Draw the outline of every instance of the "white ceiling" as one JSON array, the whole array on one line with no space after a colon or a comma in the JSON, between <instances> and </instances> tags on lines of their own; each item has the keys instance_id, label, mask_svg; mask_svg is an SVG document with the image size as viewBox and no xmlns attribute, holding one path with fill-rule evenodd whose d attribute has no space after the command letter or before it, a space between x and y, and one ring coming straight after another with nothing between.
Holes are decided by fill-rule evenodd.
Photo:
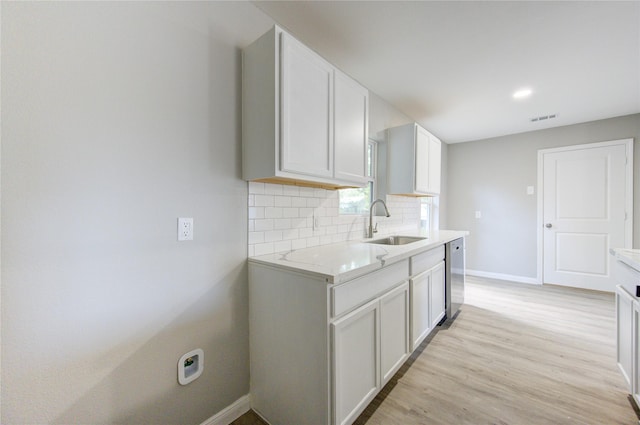
<instances>
[{"instance_id":1,"label":"white ceiling","mask_svg":"<svg viewBox=\"0 0 640 425\"><path fill-rule=\"evenodd\" d=\"M537 2L523 1L498 2L364 1L261 1L253 3L303 42L381 97L448 143L468 141L631 114L640 112L640 1ZM513 92L525 86L534 91L528 99L516 101L512 97ZM556 119L531 123L530 118L557 113Z\"/></svg>"}]
</instances>

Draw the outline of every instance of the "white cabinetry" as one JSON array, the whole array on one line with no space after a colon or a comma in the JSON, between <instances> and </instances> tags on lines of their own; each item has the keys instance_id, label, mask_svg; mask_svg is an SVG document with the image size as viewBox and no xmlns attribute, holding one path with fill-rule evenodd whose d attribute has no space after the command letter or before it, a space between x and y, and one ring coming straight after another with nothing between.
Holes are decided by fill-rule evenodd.
<instances>
[{"instance_id":1,"label":"white cabinetry","mask_svg":"<svg viewBox=\"0 0 640 425\"><path fill-rule=\"evenodd\" d=\"M366 155L368 131L368 90L346 75L336 69L334 73L335 77L334 82L334 107L335 149L334 176L337 180L362 184L366 184Z\"/></svg>"},{"instance_id":2,"label":"white cabinetry","mask_svg":"<svg viewBox=\"0 0 640 425\"><path fill-rule=\"evenodd\" d=\"M402 365L407 358L410 352L409 295L409 285L406 281L405 283L381 297L380 302L381 330L381 366L381 377L383 387Z\"/></svg>"},{"instance_id":3,"label":"white cabinetry","mask_svg":"<svg viewBox=\"0 0 640 425\"><path fill-rule=\"evenodd\" d=\"M633 362L634 343L634 331L633 327L634 323L634 299L622 286L618 285L616 289L617 334L617 360L618 366L627 384L630 393L632 389Z\"/></svg>"},{"instance_id":4,"label":"white cabinetry","mask_svg":"<svg viewBox=\"0 0 640 425\"><path fill-rule=\"evenodd\" d=\"M281 35L281 135L282 161L280 169L284 172L331 178L333 174L333 67L326 61L284 31Z\"/></svg>"},{"instance_id":5,"label":"white cabinetry","mask_svg":"<svg viewBox=\"0 0 640 425\"><path fill-rule=\"evenodd\" d=\"M392 194L416 196L438 196L440 191L441 157L441 141L417 124L411 123L401 126L388 129L387 174L387 193Z\"/></svg>"},{"instance_id":6,"label":"white cabinetry","mask_svg":"<svg viewBox=\"0 0 640 425\"><path fill-rule=\"evenodd\" d=\"M335 321L331 325L331 337L334 348L333 360L334 420L335 424L351 424L405 361L409 353L409 326L408 315L409 309L408 282L404 283L382 296Z\"/></svg>"},{"instance_id":7,"label":"white cabinetry","mask_svg":"<svg viewBox=\"0 0 640 425\"><path fill-rule=\"evenodd\" d=\"M633 348L631 352L632 354L632 390L631 392L637 405L640 405L640 302L636 301L633 304Z\"/></svg>"},{"instance_id":8,"label":"white cabinetry","mask_svg":"<svg viewBox=\"0 0 640 425\"><path fill-rule=\"evenodd\" d=\"M334 408L334 424L340 424L351 423L373 398L380 387L380 349L379 345L380 325L380 306L379 301L375 300L340 319L331 324L331 337L334 345L333 366L335 403Z\"/></svg>"},{"instance_id":9,"label":"white cabinetry","mask_svg":"<svg viewBox=\"0 0 640 425\"><path fill-rule=\"evenodd\" d=\"M433 330L445 315L445 263L441 261L438 265L431 269L431 282L430 311L431 327Z\"/></svg>"},{"instance_id":10,"label":"white cabinetry","mask_svg":"<svg viewBox=\"0 0 640 425\"><path fill-rule=\"evenodd\" d=\"M444 247L439 247L411 258L410 296L411 300L411 334L412 350L415 350L430 333L444 316L445 312L444 296L445 292L444 271Z\"/></svg>"},{"instance_id":11,"label":"white cabinetry","mask_svg":"<svg viewBox=\"0 0 640 425\"><path fill-rule=\"evenodd\" d=\"M304 182L311 185L330 187L362 185L366 182L365 170L368 117L368 90L342 73L314 52L275 25L271 30L246 48L243 53L243 179L289 184Z\"/></svg>"},{"instance_id":12,"label":"white cabinetry","mask_svg":"<svg viewBox=\"0 0 640 425\"><path fill-rule=\"evenodd\" d=\"M632 394L636 404L640 405L640 300L637 296L640 288L640 270L631 267L618 259L615 263L614 274L617 285L616 290L617 353L617 360L618 366L627 384L628 391Z\"/></svg>"},{"instance_id":13,"label":"white cabinetry","mask_svg":"<svg viewBox=\"0 0 640 425\"><path fill-rule=\"evenodd\" d=\"M252 407L272 424L351 424L388 380L400 367L409 355L409 261L405 259L344 283L329 285L318 277L276 268L253 262L249 263L250 335L250 354Z\"/></svg>"}]
</instances>

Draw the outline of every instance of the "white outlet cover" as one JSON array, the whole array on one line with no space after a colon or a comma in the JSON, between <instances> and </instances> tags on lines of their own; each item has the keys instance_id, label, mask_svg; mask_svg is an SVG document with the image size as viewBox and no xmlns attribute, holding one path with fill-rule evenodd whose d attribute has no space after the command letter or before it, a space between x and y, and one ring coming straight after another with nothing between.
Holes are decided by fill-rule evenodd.
<instances>
[{"instance_id":1,"label":"white outlet cover","mask_svg":"<svg viewBox=\"0 0 640 425\"><path fill-rule=\"evenodd\" d=\"M178 218L177 235L179 241L184 241L193 240L193 218Z\"/></svg>"},{"instance_id":2,"label":"white outlet cover","mask_svg":"<svg viewBox=\"0 0 640 425\"><path fill-rule=\"evenodd\" d=\"M534 193L534 186L527 186L527 195L533 195Z\"/></svg>"},{"instance_id":3,"label":"white outlet cover","mask_svg":"<svg viewBox=\"0 0 640 425\"><path fill-rule=\"evenodd\" d=\"M178 380L181 385L186 385L193 381L202 375L204 367L204 353L202 349L198 348L183 355L178 362ZM188 360L191 366L186 366Z\"/></svg>"},{"instance_id":4,"label":"white outlet cover","mask_svg":"<svg viewBox=\"0 0 640 425\"><path fill-rule=\"evenodd\" d=\"M475 211L475 217L476 219L480 219L482 215L481 212L482 211Z\"/></svg>"}]
</instances>

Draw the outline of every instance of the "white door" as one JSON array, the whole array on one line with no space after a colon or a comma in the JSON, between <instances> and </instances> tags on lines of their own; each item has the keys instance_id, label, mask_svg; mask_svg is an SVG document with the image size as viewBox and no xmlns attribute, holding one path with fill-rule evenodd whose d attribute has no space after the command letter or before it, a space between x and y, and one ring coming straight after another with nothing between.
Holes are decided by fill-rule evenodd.
<instances>
[{"instance_id":1,"label":"white door","mask_svg":"<svg viewBox=\"0 0 640 425\"><path fill-rule=\"evenodd\" d=\"M632 148L631 141L618 141L539 151L542 168L542 209L543 283L547 283L613 292L615 287L611 274L609 247L628 247L631 241L631 201L631 168L632 156L629 152Z\"/></svg>"},{"instance_id":2,"label":"white door","mask_svg":"<svg viewBox=\"0 0 640 425\"><path fill-rule=\"evenodd\" d=\"M333 177L333 69L331 65L311 50L284 32L281 37L281 150L281 171L325 177Z\"/></svg>"},{"instance_id":3,"label":"white door","mask_svg":"<svg viewBox=\"0 0 640 425\"><path fill-rule=\"evenodd\" d=\"M335 171L334 175L336 179L352 182L361 185L366 183L366 155L368 135L368 90L349 77L336 70L334 81L335 94L334 99L334 126L335 130L334 143L334 165Z\"/></svg>"}]
</instances>

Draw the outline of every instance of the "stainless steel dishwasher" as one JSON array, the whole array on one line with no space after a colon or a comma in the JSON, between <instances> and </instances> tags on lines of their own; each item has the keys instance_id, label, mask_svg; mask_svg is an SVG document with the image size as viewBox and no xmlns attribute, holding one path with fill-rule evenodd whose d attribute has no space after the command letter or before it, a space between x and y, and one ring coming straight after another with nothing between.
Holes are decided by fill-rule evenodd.
<instances>
[{"instance_id":1,"label":"stainless steel dishwasher","mask_svg":"<svg viewBox=\"0 0 640 425\"><path fill-rule=\"evenodd\" d=\"M465 270L465 251L464 238L459 238L445 244L445 295L446 319L453 319L460 307L464 302Z\"/></svg>"}]
</instances>

